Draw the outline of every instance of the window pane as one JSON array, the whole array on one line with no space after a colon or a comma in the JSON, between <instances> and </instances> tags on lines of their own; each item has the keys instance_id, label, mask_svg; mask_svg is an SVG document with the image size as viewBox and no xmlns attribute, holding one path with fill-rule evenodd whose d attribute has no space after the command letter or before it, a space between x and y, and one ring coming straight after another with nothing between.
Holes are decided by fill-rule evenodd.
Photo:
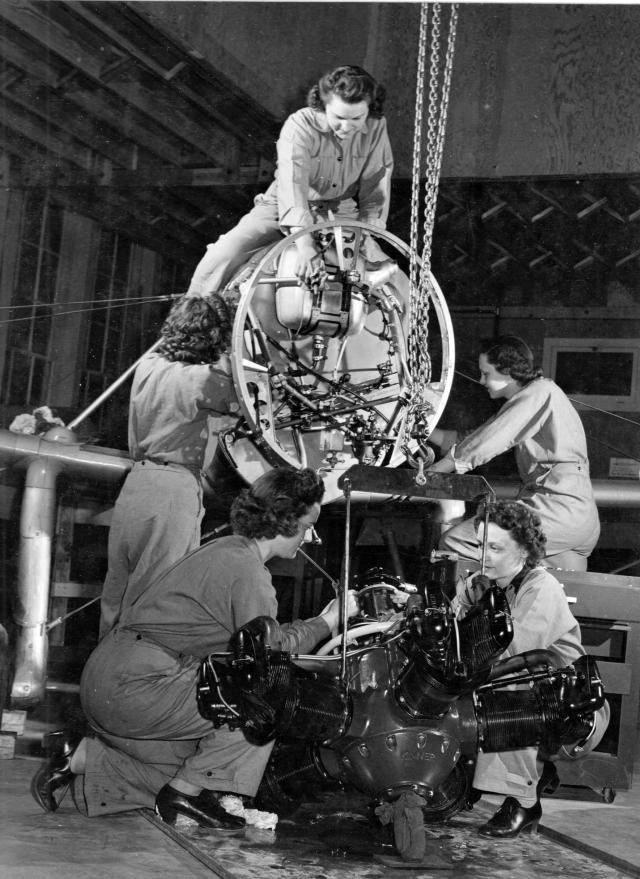
<instances>
[{"instance_id":1,"label":"window pane","mask_svg":"<svg viewBox=\"0 0 640 879\"><path fill-rule=\"evenodd\" d=\"M33 332L31 344L32 351L37 354L44 355L48 355L50 334L52 321L50 308L39 307L33 323Z\"/></svg>"},{"instance_id":2,"label":"window pane","mask_svg":"<svg viewBox=\"0 0 640 879\"><path fill-rule=\"evenodd\" d=\"M22 237L24 242L27 242L38 247L40 242L40 234L42 223L42 218L44 207L44 195L33 191L27 197L23 218Z\"/></svg>"},{"instance_id":3,"label":"window pane","mask_svg":"<svg viewBox=\"0 0 640 879\"><path fill-rule=\"evenodd\" d=\"M19 305L31 303L34 301L37 268L38 262L38 248L31 245L25 244L22 248L19 265L18 276L15 291L13 298L13 303Z\"/></svg>"},{"instance_id":4,"label":"window pane","mask_svg":"<svg viewBox=\"0 0 640 879\"><path fill-rule=\"evenodd\" d=\"M46 215L46 222L43 240L43 247L47 250L58 255L60 248L62 231L63 211L59 206L49 203Z\"/></svg>"},{"instance_id":5,"label":"window pane","mask_svg":"<svg viewBox=\"0 0 640 879\"><path fill-rule=\"evenodd\" d=\"M30 366L28 357L20 352L16 350L9 352L10 368L8 395L7 403L10 405L26 405L28 401L28 390Z\"/></svg>"},{"instance_id":6,"label":"window pane","mask_svg":"<svg viewBox=\"0 0 640 879\"><path fill-rule=\"evenodd\" d=\"M58 259L57 254L52 254L47 252L43 252L42 257L39 283L38 288L38 299L42 302L53 302L55 298Z\"/></svg>"},{"instance_id":7,"label":"window pane","mask_svg":"<svg viewBox=\"0 0 640 879\"><path fill-rule=\"evenodd\" d=\"M34 406L46 404L48 368L48 362L41 358L34 358L33 362L32 383L29 403Z\"/></svg>"},{"instance_id":8,"label":"window pane","mask_svg":"<svg viewBox=\"0 0 640 879\"><path fill-rule=\"evenodd\" d=\"M632 352L573 351L558 351L555 380L567 394L625 396L630 395L632 390L633 368L634 356Z\"/></svg>"}]
</instances>

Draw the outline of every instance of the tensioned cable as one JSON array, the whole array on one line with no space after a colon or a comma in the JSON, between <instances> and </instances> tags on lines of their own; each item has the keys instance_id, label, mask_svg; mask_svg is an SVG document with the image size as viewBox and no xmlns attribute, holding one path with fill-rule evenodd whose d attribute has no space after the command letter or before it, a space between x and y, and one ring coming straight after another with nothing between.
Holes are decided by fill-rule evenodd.
<instances>
[{"instance_id":1,"label":"tensioned cable","mask_svg":"<svg viewBox=\"0 0 640 879\"><path fill-rule=\"evenodd\" d=\"M605 414L640 428L640 423L619 414L605 410L593 405L567 395L569 400L573 403L580 406L584 406L602 414ZM459 375L471 382L476 384L481 385L480 381L458 370L454 370L455 374Z\"/></svg>"},{"instance_id":2,"label":"tensioned cable","mask_svg":"<svg viewBox=\"0 0 640 879\"><path fill-rule=\"evenodd\" d=\"M620 420L633 426L640 427L640 423L621 415L600 408L591 404L585 403L581 400L578 400L567 395L569 400L573 403L579 406L586 406L595 411ZM630 453L612 445L592 434L586 433L588 438L605 447L627 458L640 462L640 458ZM455 374L459 375L471 382L480 385L480 381L458 370L454 370Z\"/></svg>"},{"instance_id":3,"label":"tensioned cable","mask_svg":"<svg viewBox=\"0 0 640 879\"><path fill-rule=\"evenodd\" d=\"M124 308L130 305L143 305L158 302L172 300L184 294L179 294L179 296L173 295L151 297L146 299L126 300L117 300L123 304L113 305L109 302L104 302L103 306L90 308L74 309L67 311L54 311L55 305L47 305L37 304L39 308L46 307L52 309L50 314L45 316L29 315L22 317L0 319L0 326L12 324L19 322L38 320L43 320L47 318L55 318L77 314L90 313L113 310ZM26 307L36 307L34 306L23 306Z\"/></svg>"},{"instance_id":4,"label":"tensioned cable","mask_svg":"<svg viewBox=\"0 0 640 879\"><path fill-rule=\"evenodd\" d=\"M113 303L133 303L155 301L160 301L180 297L185 294L167 294L165 295L148 295L140 297L118 297L111 299L107 299L103 298L90 300L70 300L64 303L39 301L26 304L4 305L0 305L0 311L4 310L8 310L40 308L50 308L59 305L90 305L94 303L100 304Z\"/></svg>"}]
</instances>

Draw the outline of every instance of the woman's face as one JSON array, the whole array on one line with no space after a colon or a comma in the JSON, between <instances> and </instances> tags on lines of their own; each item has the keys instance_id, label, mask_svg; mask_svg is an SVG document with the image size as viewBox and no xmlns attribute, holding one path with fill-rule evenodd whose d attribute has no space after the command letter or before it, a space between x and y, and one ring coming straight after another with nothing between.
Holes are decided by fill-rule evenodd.
<instances>
[{"instance_id":1,"label":"woman's face","mask_svg":"<svg viewBox=\"0 0 640 879\"><path fill-rule=\"evenodd\" d=\"M493 399L508 398L520 388L520 384L507 374L499 372L495 365L491 364L485 354L479 354L480 384L487 389L489 396Z\"/></svg>"},{"instance_id":2,"label":"woman's face","mask_svg":"<svg viewBox=\"0 0 640 879\"><path fill-rule=\"evenodd\" d=\"M364 129L369 113L369 105L367 101L363 101L356 103L347 103L333 93L325 105L326 118L329 126L338 138L343 140Z\"/></svg>"},{"instance_id":3,"label":"woman's face","mask_svg":"<svg viewBox=\"0 0 640 879\"><path fill-rule=\"evenodd\" d=\"M315 532L315 525L319 517L321 511L321 507L319 503L314 503L308 510L298 521L298 528L295 534L290 537L283 535L278 535L279 543L277 551L277 555L283 558L294 558L301 546L305 543L309 543L314 542Z\"/></svg>"},{"instance_id":4,"label":"woman's face","mask_svg":"<svg viewBox=\"0 0 640 879\"><path fill-rule=\"evenodd\" d=\"M485 573L490 579L495 580L503 587L509 584L516 574L521 571L527 558L527 550L514 539L510 531L503 529L493 522L489 522L487 529L487 541L485 555ZM485 527L483 521L478 528L478 539L482 547Z\"/></svg>"}]
</instances>

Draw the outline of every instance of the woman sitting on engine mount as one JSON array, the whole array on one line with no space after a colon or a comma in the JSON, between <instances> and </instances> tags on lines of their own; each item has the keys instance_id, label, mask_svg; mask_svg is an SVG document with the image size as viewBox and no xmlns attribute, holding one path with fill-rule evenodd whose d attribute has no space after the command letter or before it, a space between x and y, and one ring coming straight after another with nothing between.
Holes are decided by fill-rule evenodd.
<instances>
[{"instance_id":1,"label":"woman sitting on engine mount","mask_svg":"<svg viewBox=\"0 0 640 879\"><path fill-rule=\"evenodd\" d=\"M188 295L200 296L223 288L238 268L262 247L278 241L282 236L329 219L329 211L342 220L355 219L385 230L388 212L393 158L383 111L385 89L360 66L344 65L321 77L308 93L308 106L293 113L284 123L277 144L277 167L274 180L265 193L256 196L253 208L228 232L209 245L191 280ZM301 235L295 241L297 253L296 275L303 279L312 277L320 261L312 235ZM375 259L383 258L374 248Z\"/></svg>"},{"instance_id":2,"label":"woman sitting on engine mount","mask_svg":"<svg viewBox=\"0 0 640 879\"><path fill-rule=\"evenodd\" d=\"M573 616L561 585L549 570L538 565L544 554L546 539L536 514L521 503L513 502L487 503L486 509L475 520L478 542L483 546L486 526L485 575L476 574L459 584L455 601L462 616L479 601L491 585L504 590L511 611L514 634L512 641L501 659L535 649L547 650L553 655L557 669L574 663L584 653L579 624ZM537 748L478 754L474 779L475 802L483 791L504 794L506 799L491 819L479 828L480 835L502 838L516 837L520 832L536 830L542 814L540 796L545 789L554 791L559 783L553 760L573 757L573 748L563 747L558 755L546 755L545 761ZM596 712L590 733L581 745L580 757L589 752L598 744L608 725L609 709L607 702Z\"/></svg>"}]
</instances>

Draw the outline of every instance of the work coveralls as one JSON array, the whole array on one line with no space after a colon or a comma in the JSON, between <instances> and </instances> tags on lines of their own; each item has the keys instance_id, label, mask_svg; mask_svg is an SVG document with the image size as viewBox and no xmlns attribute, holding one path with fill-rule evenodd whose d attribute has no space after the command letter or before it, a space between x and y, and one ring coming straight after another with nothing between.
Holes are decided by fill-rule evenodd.
<instances>
[{"instance_id":1,"label":"work coveralls","mask_svg":"<svg viewBox=\"0 0 640 879\"><path fill-rule=\"evenodd\" d=\"M539 517L547 539L545 555L556 567L586 571L586 560L597 543L600 531L599 517L590 480L585 433L579 415L563 391L551 380L539 377L524 386L502 406L496 415L463 439L454 449L455 472L465 473L513 448L521 484L518 500L534 510ZM439 547L469 559L480 559L480 550L472 519L468 519L443 533Z\"/></svg>"},{"instance_id":2,"label":"work coveralls","mask_svg":"<svg viewBox=\"0 0 640 879\"><path fill-rule=\"evenodd\" d=\"M572 614L563 587L547 568L535 567L526 572L517 588L511 583L504 592L511 611L514 633L513 641L500 658L506 658L530 650L544 649L552 652L554 668L561 668L572 664L585 653L582 643L579 624ZM523 749L498 752L478 753L473 785L479 790L512 796L519 800L537 797L536 787L544 764L539 758L537 746ZM462 615L472 606L467 597L466 584L460 583L457 596ZM607 707L599 710L598 734L600 739L608 724L609 711Z\"/></svg>"},{"instance_id":3,"label":"work coveralls","mask_svg":"<svg viewBox=\"0 0 640 879\"><path fill-rule=\"evenodd\" d=\"M235 421L232 410L237 404L229 359L225 354L214 364L191 364L170 361L156 352L144 356L134 374L129 407L129 450L134 462L114 506L108 541L108 569L101 598L100 638L104 636L116 623L122 611L138 597L157 576L200 543L200 527L204 512L201 470L206 450L211 451L211 437Z\"/></svg>"},{"instance_id":4,"label":"work coveralls","mask_svg":"<svg viewBox=\"0 0 640 879\"><path fill-rule=\"evenodd\" d=\"M356 219L382 229L387 226L393 158L385 119L369 117L363 130L354 134L344 142L337 138L329 126L324 112L305 107L292 114L283 125L277 144L277 167L274 180L266 192L255 197L253 209L232 229L208 246L206 253L196 268L188 291L188 295L202 295L222 289L236 271L261 248L277 241L292 228L303 228L329 219L328 210L341 220ZM384 258L376 250L375 258Z\"/></svg>"},{"instance_id":5,"label":"work coveralls","mask_svg":"<svg viewBox=\"0 0 640 879\"><path fill-rule=\"evenodd\" d=\"M154 806L157 793L174 776L201 788L252 796L256 793L274 743L258 746L249 744L240 730L230 731L226 726L218 730L197 712L196 685L201 660L213 652L226 652L231 634L256 616L277 617L276 592L255 541L236 535L215 540L190 553L157 579L134 604L124 611L119 624L102 640L87 661L81 680L81 702L86 718L98 737L88 738L85 774L75 779L74 794L78 808L90 816ZM283 650L308 654L331 631L322 617L281 626Z\"/></svg>"}]
</instances>

